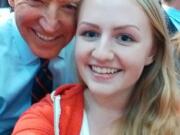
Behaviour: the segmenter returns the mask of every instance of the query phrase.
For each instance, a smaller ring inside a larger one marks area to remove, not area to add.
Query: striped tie
[[[44,97],[47,93],[51,93],[53,84],[52,75],[49,69],[48,68],[49,61],[44,59],[40,59],[41,62],[39,71],[38,71],[33,84],[32,89],[32,104],[37,102]]]

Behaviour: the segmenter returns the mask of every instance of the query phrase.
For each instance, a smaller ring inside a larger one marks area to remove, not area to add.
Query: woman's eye
[[[82,32],[80,35],[85,38],[85,39],[90,41],[95,40],[98,38],[99,38],[100,34],[96,32],[92,31],[84,31],[86,32]]]
[[[135,41],[130,35],[126,34],[120,34],[122,35],[118,35],[116,38],[116,39],[119,44],[124,43],[134,42]]]

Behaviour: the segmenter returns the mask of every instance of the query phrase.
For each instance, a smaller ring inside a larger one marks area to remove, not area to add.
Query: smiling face
[[[130,92],[141,75],[144,67],[152,63],[153,59],[153,52],[154,54],[152,39],[152,33],[148,18],[143,11],[139,6],[134,0],[94,0],[96,1],[88,0],[84,0],[83,4],[82,4],[79,16],[77,32],[76,49],[75,53],[77,66],[80,76],[92,93],[93,92],[99,94],[107,95],[116,94],[123,91]]]
[[[77,4],[80,0],[9,0],[11,4],[14,8],[16,18],[16,22],[20,32],[34,53],[38,56],[42,58],[46,58],[48,59],[57,56],[59,52],[71,39],[75,31],[76,25],[76,12]]]

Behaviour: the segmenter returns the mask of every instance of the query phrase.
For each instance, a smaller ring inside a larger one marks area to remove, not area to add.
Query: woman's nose
[[[114,53],[113,52],[111,43],[107,37],[107,39],[103,39],[103,36],[97,45],[96,44],[92,52],[92,56],[97,60],[103,62],[109,61],[113,60],[114,56]]]

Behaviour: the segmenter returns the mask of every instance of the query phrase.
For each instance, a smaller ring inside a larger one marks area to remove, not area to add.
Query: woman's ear
[[[145,66],[150,65],[154,60],[154,56],[156,55],[157,49],[155,45],[153,45],[150,51],[148,56],[146,58],[145,62]]]
[[[8,0],[9,5],[13,8],[14,8],[14,1],[16,0]]]
[[[154,56],[150,56],[146,58],[145,66],[150,65],[154,60]]]

